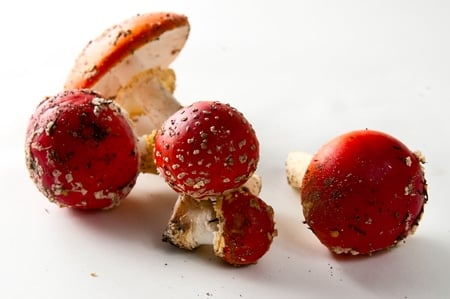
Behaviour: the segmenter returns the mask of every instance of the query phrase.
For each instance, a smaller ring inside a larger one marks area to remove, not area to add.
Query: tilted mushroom
[[[89,42],[76,60],[74,65],[66,80],[65,89],[87,88],[95,90],[107,98],[114,98],[120,88],[128,84],[135,75],[154,68],[167,69],[183,47],[187,39],[190,28],[187,18],[180,14],[160,12],[156,13],[139,14],[109,28],[94,40]]]
[[[180,52],[187,40],[190,30],[190,25],[186,16],[177,13],[161,12],[153,12],[144,14],[138,14],[106,29],[102,34],[87,44],[76,59],[73,67],[68,75],[64,86],[65,90],[82,89],[93,89],[104,98],[113,99],[127,112],[134,130],[139,139],[138,146],[141,153],[141,172],[156,173],[153,156],[153,138],[156,130],[166,118],[182,107],[173,95],[175,87],[176,76],[170,65]]]
[[[105,98],[115,99],[129,114],[136,127],[136,131],[139,136],[150,133],[155,129],[159,127],[162,121],[181,107],[179,103],[172,94],[175,87],[175,72],[169,68],[172,61],[176,58],[183,47],[189,35],[190,27],[187,17],[176,13],[160,12],[156,13],[138,14],[107,29],[95,39],[89,42],[79,55],[67,77],[64,88],[68,90],[75,89],[93,89]]]

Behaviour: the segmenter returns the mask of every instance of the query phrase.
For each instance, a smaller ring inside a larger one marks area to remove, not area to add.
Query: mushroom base
[[[209,244],[213,244],[215,235],[218,230],[218,219],[214,208],[215,200],[213,199],[199,200],[184,194],[180,194],[174,207],[173,213],[169,221],[168,226],[163,235],[162,240],[183,249],[192,250],[202,245]]]

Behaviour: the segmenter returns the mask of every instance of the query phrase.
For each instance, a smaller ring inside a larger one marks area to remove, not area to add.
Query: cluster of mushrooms
[[[60,93],[46,98],[39,104],[30,120],[26,135],[26,161],[30,175],[39,190],[51,201],[61,206],[84,210],[114,209],[131,192],[140,173],[159,174],[179,196],[161,239],[180,248],[191,250],[205,244],[212,244],[215,254],[229,264],[236,266],[254,264],[268,251],[277,232],[272,207],[258,197],[261,190],[261,178],[255,173],[259,159],[259,143],[254,130],[243,114],[230,105],[217,101],[199,101],[184,107],[174,98],[176,75],[169,66],[184,46],[191,28],[185,15],[159,12],[137,15],[111,27],[85,47],[75,62]],[[397,245],[416,229],[428,199],[424,168],[425,158],[418,152],[412,152],[402,142],[385,133],[366,129],[349,132],[328,141],[313,155],[302,152],[290,152],[285,162],[287,181],[294,188],[299,190],[305,223],[323,244],[335,254],[368,255]]]
[[[140,173],[160,174],[179,195],[162,240],[182,248],[192,250],[203,244],[213,244],[215,254],[231,265],[239,266],[256,263],[268,250],[276,233],[273,209],[258,197],[261,187],[261,178],[255,173],[259,157],[259,144],[252,126],[238,110],[228,104],[217,101],[200,101],[183,108],[174,96],[176,74],[169,66],[184,46],[191,28],[186,16],[173,13],[150,13],[135,16],[111,27],[84,48],[68,76],[63,91],[42,101],[32,116],[28,127],[26,141],[26,161],[31,177],[40,191],[51,201],[61,206],[87,210],[110,209],[119,205],[133,188]]]

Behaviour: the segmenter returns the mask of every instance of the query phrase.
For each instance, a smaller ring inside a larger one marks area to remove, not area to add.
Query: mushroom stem
[[[202,245],[213,244],[214,236],[214,232],[217,231],[217,221],[216,214],[213,207],[214,200],[197,200],[190,196],[185,194],[180,194],[174,207],[173,213],[171,217],[167,228],[163,235],[163,241],[171,244],[183,249],[192,250]]]
[[[301,189],[302,181],[307,168],[312,158],[312,155],[308,153],[300,151],[294,151],[289,153],[286,159],[285,163],[285,167],[288,184],[292,187],[296,189]]]
[[[157,174],[153,151],[154,149],[154,139],[158,129],[167,118],[182,107],[172,94],[175,88],[175,73],[170,69],[153,68],[142,72],[133,77],[131,81],[120,89],[116,95],[115,102],[118,104],[127,112],[130,123],[135,133],[138,137],[138,146],[140,157],[140,172],[147,173]]]
[[[175,88],[175,73],[170,69],[153,68],[142,72],[133,77],[130,82],[119,90],[114,100],[127,111],[135,131],[138,136],[149,134],[155,129],[159,129],[163,122],[182,107],[182,106],[172,94]]]
[[[214,243],[215,235],[218,230],[218,219],[215,207],[218,197],[210,197],[200,200],[185,194],[180,194],[174,206],[167,228],[163,234],[163,241],[171,244],[183,249],[192,250],[202,245],[210,245]],[[261,176],[254,174],[253,175],[241,188],[241,189],[251,193],[257,197],[261,190]]]
[[[154,139],[157,131],[155,128],[150,134],[146,134],[142,136],[138,137],[137,146],[139,154],[140,160],[139,168],[140,172],[144,173],[157,174],[157,170],[154,158],[154,152],[153,154],[154,144]]]

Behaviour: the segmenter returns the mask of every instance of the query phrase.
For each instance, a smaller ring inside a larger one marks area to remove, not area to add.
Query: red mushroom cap
[[[155,139],[155,162],[160,173],[174,190],[181,193],[186,193],[191,196],[197,198],[214,195],[219,195],[228,190],[236,188],[244,184],[255,171],[259,158],[259,143],[251,125],[239,111],[229,105],[214,101],[199,101],[178,111],[165,121]]]
[[[312,159],[303,178],[301,193],[301,199],[306,222],[321,242],[336,253],[367,254],[393,246],[413,232],[421,217],[427,198],[427,187],[422,166],[424,159],[420,154],[411,152],[405,145],[395,138],[384,133],[371,130],[358,130],[339,136],[322,146]]]
[[[95,90],[107,98],[114,97],[120,87],[125,85],[137,74],[152,68],[167,68],[176,57],[183,47],[189,34],[190,26],[186,16],[174,13],[160,12],[156,13],[139,14],[109,28],[94,40],[88,43],[76,60],[72,70],[69,74],[65,84],[65,89],[71,89],[86,88]]]
[[[81,209],[96,209],[109,208],[118,204],[131,190],[136,181],[138,173],[139,159],[136,144],[136,138],[127,119],[116,104],[110,100],[106,100],[96,93],[88,90],[72,90],[60,93],[52,97],[47,98],[38,106],[29,123],[26,140],[26,161],[31,177],[39,189],[50,201],[55,202],[62,206],[73,207]]]
[[[256,196],[241,188],[228,193],[218,200],[215,208],[218,219],[219,230],[214,245],[215,254],[230,264],[237,266],[252,264],[256,263],[269,249],[272,243],[273,239],[277,234],[274,221],[274,213],[272,207]]]

